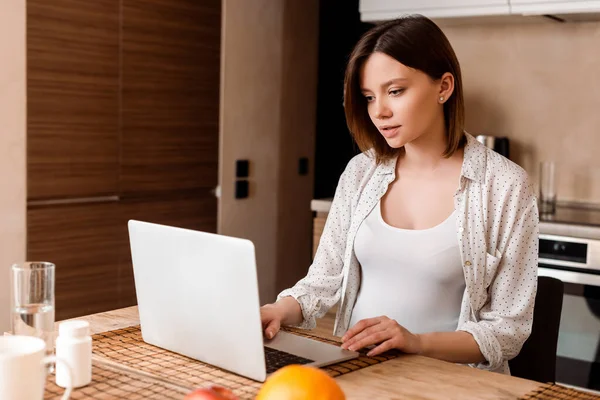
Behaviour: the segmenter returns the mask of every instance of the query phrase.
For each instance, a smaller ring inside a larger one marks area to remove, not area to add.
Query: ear
[[[439,82],[438,102],[443,104],[449,99],[452,94],[454,90],[454,84],[455,82],[454,77],[451,73],[447,72],[442,75],[438,82]]]

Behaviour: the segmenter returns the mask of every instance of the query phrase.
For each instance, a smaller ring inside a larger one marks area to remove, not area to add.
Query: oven
[[[539,234],[539,275],[557,278],[564,282],[565,290],[559,332],[556,369],[556,382],[588,389],[600,390],[600,238],[592,239],[551,234]]]

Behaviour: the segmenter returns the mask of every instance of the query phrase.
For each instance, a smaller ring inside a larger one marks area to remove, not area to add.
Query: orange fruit
[[[317,368],[298,365],[289,365],[277,371],[269,377],[261,388],[255,400],[345,400],[345,395],[335,380],[323,371]]]

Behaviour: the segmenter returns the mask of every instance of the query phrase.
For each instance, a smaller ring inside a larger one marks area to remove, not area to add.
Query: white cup
[[[16,336],[0,336],[0,399],[21,400],[43,400],[46,378],[46,363],[59,363],[65,365],[69,378],[69,382],[72,382],[72,375],[69,366],[63,361],[53,356],[45,356],[46,345],[43,339],[35,337],[14,335]],[[70,383],[63,394],[62,400],[67,400],[72,392]]]

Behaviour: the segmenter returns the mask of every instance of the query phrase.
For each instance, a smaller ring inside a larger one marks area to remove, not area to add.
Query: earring
[[[444,101],[444,97],[440,97],[439,99],[441,103],[442,102]]]

